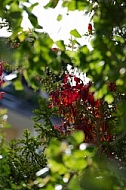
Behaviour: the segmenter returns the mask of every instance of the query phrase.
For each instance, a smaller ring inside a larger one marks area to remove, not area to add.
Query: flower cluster
[[[76,130],[81,130],[84,132],[85,136],[85,142],[95,143],[96,144],[99,142],[107,141],[111,141],[112,140],[112,136],[110,135],[109,128],[109,119],[111,119],[111,115],[109,107],[107,103],[102,100],[95,100],[94,97],[94,93],[90,91],[90,86],[93,84],[89,83],[85,85],[81,79],[73,75],[64,74],[63,78],[63,82],[60,88],[52,92],[50,96],[50,108],[56,107],[58,109],[57,114],[61,117],[63,118],[62,125],[60,126],[55,126],[53,127],[61,132],[59,133],[66,135],[71,133],[71,131]],[[73,83],[70,82],[73,81]]]

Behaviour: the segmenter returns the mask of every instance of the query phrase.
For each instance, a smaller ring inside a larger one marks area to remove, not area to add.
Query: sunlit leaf
[[[40,4],[37,2],[35,3],[34,3],[28,8],[31,12],[35,6],[36,6]]]
[[[73,29],[75,30],[71,30],[70,33],[71,35],[77,38],[81,38],[82,37],[77,30],[78,29]]]
[[[68,168],[74,169],[75,171],[79,171],[86,167],[87,165],[87,161],[86,160],[81,158],[82,157],[78,158],[77,159],[76,154],[72,155],[73,156],[69,155],[71,156],[68,155],[64,155],[63,158],[64,165]],[[81,150],[80,153],[81,155]]]
[[[74,133],[73,132],[73,136],[77,143],[78,144],[83,142],[84,140],[84,133],[82,131],[78,131]]]
[[[59,1],[60,0],[50,0],[50,2],[43,7],[46,8],[55,8],[57,5]]]
[[[66,8],[70,11],[74,11],[77,10],[81,11],[85,9],[87,5],[87,2],[85,1],[76,1],[72,0],[70,1],[64,0],[62,4],[63,7],[68,7]]]
[[[56,45],[58,46],[60,50],[65,50],[65,45],[63,40],[58,40],[60,41],[56,41]]]
[[[23,90],[23,86],[21,82],[19,80],[15,80],[13,83],[15,87],[16,90]]]
[[[108,102],[108,104],[111,104],[114,100],[113,96],[111,94],[107,94],[104,99],[105,99],[106,102]]]
[[[61,21],[63,17],[60,13],[57,17],[57,20],[60,21]]]

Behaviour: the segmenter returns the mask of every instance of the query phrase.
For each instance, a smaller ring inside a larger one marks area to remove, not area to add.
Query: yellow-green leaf
[[[19,91],[19,90],[23,90],[23,86],[21,82],[22,81],[15,80],[13,83],[15,87],[15,89]]]
[[[59,49],[63,51],[64,49],[65,51],[65,45],[63,40],[60,40],[56,41],[56,45],[60,48]]]
[[[57,20],[60,21],[61,21],[63,17],[60,13],[57,17]]]
[[[75,29],[74,29],[70,31],[70,34],[75,37],[77,38],[81,38],[82,37],[79,32]]]

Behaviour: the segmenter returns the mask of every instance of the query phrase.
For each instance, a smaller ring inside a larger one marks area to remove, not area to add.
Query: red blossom
[[[76,86],[79,82],[80,84],[81,79],[77,77],[74,77],[74,81],[76,82]]]
[[[68,74],[64,74],[63,77],[63,83],[67,83],[69,75]]]
[[[2,98],[5,93],[6,92],[0,92],[0,99],[2,99]]]
[[[109,127],[107,123],[108,122],[105,118],[105,113],[101,113],[101,107],[102,105],[101,100],[95,100],[94,97],[94,93],[90,92],[89,88],[90,90],[91,83],[85,85],[80,78],[77,77],[72,75],[65,74],[63,80],[63,82],[60,88],[55,91],[52,92],[50,96],[51,101],[50,103],[50,107],[56,106],[58,109],[58,115],[63,117],[64,121],[61,126],[55,126],[55,128],[63,134],[66,135],[70,134],[72,130],[82,130],[85,134],[85,142],[91,142],[97,144],[97,138],[101,141],[111,141],[112,137],[108,131]],[[69,83],[70,79],[74,79],[75,84],[73,85]],[[98,133],[97,128],[97,123],[100,123],[99,134],[96,133]]]
[[[52,48],[52,52],[53,51],[57,53],[59,50],[58,48]]]
[[[89,34],[92,34],[92,24],[90,22],[88,25],[88,30]]]

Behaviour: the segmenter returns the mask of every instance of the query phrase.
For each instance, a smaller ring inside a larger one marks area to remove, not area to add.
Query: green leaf
[[[111,94],[107,94],[104,99],[107,103],[108,101],[108,104],[111,104],[114,100],[113,96]]]
[[[83,11],[87,6],[88,5],[89,7],[89,2],[85,1],[77,1],[73,0],[73,1],[64,0],[62,4],[63,7],[68,7],[66,8],[70,11],[74,11],[76,10]]]
[[[33,14],[32,13],[28,15],[28,17],[31,23],[34,27],[38,27],[38,22],[37,17]]]
[[[63,40],[58,40],[60,41],[56,41],[56,45],[60,48],[60,50],[64,51],[65,49],[65,45]]]
[[[31,12],[35,6],[39,5],[39,3],[37,2],[33,4],[28,8]]]
[[[63,17],[60,13],[57,17],[57,20],[60,21],[61,21]]]
[[[70,181],[68,185],[69,189],[70,190],[77,189],[78,190],[82,190],[82,188],[80,186],[80,182],[78,177],[76,176],[74,176]]]
[[[24,77],[27,82],[29,79],[28,73],[26,69],[24,69],[23,74]]]
[[[72,136],[73,136],[77,144],[79,144],[83,142],[84,140],[84,133],[81,131],[76,131],[78,132],[74,132]]]
[[[59,1],[60,0],[50,0],[50,2],[44,6],[45,9],[50,8],[55,8],[57,5]]]
[[[16,91],[17,89],[18,91],[23,90],[23,86],[21,82],[17,80],[16,79],[13,83],[15,87]]]
[[[42,28],[38,23],[38,20],[36,16],[32,13],[31,12],[30,8],[29,8],[25,6],[23,6],[24,9],[28,15],[28,17],[30,21],[33,26],[34,27],[39,29],[43,29]]]
[[[82,169],[87,167],[87,162],[83,157],[83,160],[80,156],[80,158],[76,157],[76,154],[72,155],[73,156],[69,155],[71,156],[68,155],[64,155],[63,158],[63,162],[66,167],[69,168],[74,171],[81,171]],[[80,153],[81,155],[81,150]]]
[[[19,19],[21,18],[21,12],[19,11],[15,11],[10,13],[11,18],[12,18],[16,19],[14,18]]]
[[[72,30],[70,32],[71,35],[77,38],[81,38],[82,37],[76,29]]]
[[[102,80],[98,82],[95,87],[96,87],[94,95],[94,97],[96,100],[105,96],[106,94],[107,96],[107,87],[108,89],[107,84],[103,84],[103,81]]]
[[[67,170],[66,166],[63,164],[64,163],[59,161],[61,160],[49,159],[49,164],[51,167],[51,171],[55,173],[59,173],[57,174],[62,175],[67,172]]]

